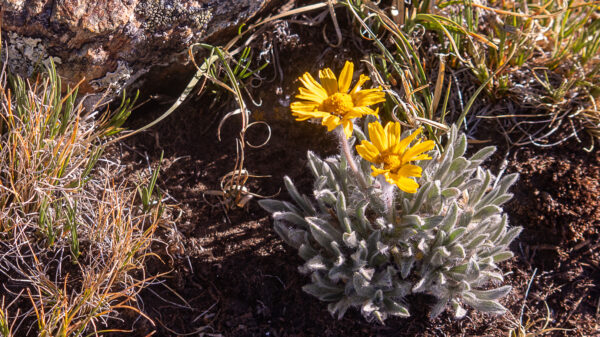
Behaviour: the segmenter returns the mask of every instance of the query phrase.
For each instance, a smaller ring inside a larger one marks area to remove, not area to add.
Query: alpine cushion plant
[[[467,145],[466,137],[453,126],[448,134],[443,153],[431,141],[418,139],[421,130],[400,132],[400,123],[389,123],[384,127],[378,122],[368,124],[368,141],[359,128],[353,128],[355,136],[363,141],[356,147],[357,157],[350,149],[346,132],[339,132],[341,154],[324,160],[308,151],[308,164],[315,179],[312,199],[300,194],[288,176],[283,180],[294,203],[267,199],[258,203],[273,215],[275,230],[285,242],[296,249],[305,262],[299,270],[311,276],[311,282],[303,287],[304,291],[328,303],[329,312],[341,318],[350,307],[358,307],[366,319],[382,322],[389,316],[410,316],[405,297],[412,293],[425,293],[435,297],[438,301],[430,311],[433,318],[450,306],[459,318],[466,314],[464,304],[484,312],[501,314],[506,309],[497,301],[509,293],[511,286],[498,286],[503,280],[503,274],[497,264],[514,256],[508,246],[521,231],[521,227],[510,227],[501,206],[513,196],[507,191],[517,178],[516,173],[499,178],[479,165],[495,151],[493,147],[483,148],[469,158],[464,157]]]

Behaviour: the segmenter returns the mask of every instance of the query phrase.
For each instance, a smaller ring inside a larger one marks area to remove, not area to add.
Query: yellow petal
[[[325,99],[320,95],[313,92],[305,88],[300,87],[299,90],[300,94],[296,95],[295,97],[299,99],[307,100],[320,104],[327,98],[325,95]]]
[[[422,154],[418,156],[417,156],[412,159],[414,161],[426,160],[430,160],[433,158],[427,154]]]
[[[378,114],[378,109],[374,110],[370,108],[366,107],[355,107],[351,109],[351,113],[354,115],[360,116],[361,117],[365,115],[372,115],[377,116]]]
[[[383,128],[379,122],[369,123],[368,127],[369,133],[369,137],[374,146],[381,152],[387,151],[388,147],[387,140],[385,136]]]
[[[328,130],[329,131],[333,131],[336,127],[340,125],[340,118],[334,115],[328,114],[327,116],[323,117],[322,124],[323,125],[327,126]]]
[[[389,174],[389,170],[381,169],[378,168],[372,165],[371,168],[372,171],[371,176],[375,177],[375,176],[379,175],[383,175],[386,177],[386,181]]]
[[[346,61],[345,65],[340,74],[339,80],[338,83],[338,88],[339,92],[343,93],[347,93],[350,87],[353,75],[354,66],[352,62]]]
[[[326,90],[314,79],[310,73],[306,72],[299,79],[304,86],[312,93],[318,96],[324,100],[328,97]]]
[[[422,129],[418,128],[420,129],[415,130],[412,134],[402,140],[394,146],[393,152],[396,153],[403,153],[409,144],[421,133]]]
[[[415,158],[422,154],[424,152],[432,150],[434,148],[435,144],[433,141],[429,140],[424,142],[417,144],[409,149],[403,154],[402,158],[402,162],[405,163],[407,162],[416,160]]]
[[[379,88],[372,89],[362,90],[351,94],[352,96],[353,102],[355,106],[367,106],[376,104],[385,101],[385,93]]]
[[[312,112],[317,110],[319,106],[319,104],[313,102],[299,101],[295,101],[290,104],[290,109],[294,112],[298,111],[299,112]]]
[[[389,180],[387,179],[388,177],[386,176],[386,180],[391,183],[393,183],[401,190],[408,193],[416,193],[418,188],[419,188],[419,184],[412,179],[405,177],[403,177],[397,176],[393,174],[389,174]],[[392,182],[389,181],[391,180]]]
[[[387,137],[388,145],[389,147],[393,147],[396,143],[397,144],[400,138],[400,123],[396,122],[388,122],[386,125],[384,130]]]
[[[379,151],[378,150],[371,142],[364,140],[363,140],[360,145],[356,145],[356,150],[359,155],[366,160],[373,163],[377,163],[377,159],[379,155]]]
[[[299,111],[295,111],[291,114],[295,117],[297,117],[296,120],[299,121],[304,121],[313,118],[323,118],[330,115],[326,112],[317,111],[307,112]]]
[[[349,119],[360,118],[364,115],[361,112],[353,109],[344,114],[344,119]]]
[[[361,87],[364,83],[370,79],[368,76],[361,74],[359,77],[359,79],[350,93],[353,94],[358,92],[359,90],[360,92]]]
[[[353,130],[353,124],[351,120],[343,120],[342,123],[345,135],[346,135],[346,138],[350,138],[352,136]]]
[[[333,95],[333,94],[337,93],[338,86],[337,81],[335,75],[330,68],[326,68],[324,69],[319,71],[319,76],[320,80],[328,95],[329,96]]]
[[[421,177],[422,172],[422,168],[419,166],[410,164],[406,164],[401,167],[396,173],[398,176],[409,177]]]

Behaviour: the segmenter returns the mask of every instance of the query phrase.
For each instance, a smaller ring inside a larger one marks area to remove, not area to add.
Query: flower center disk
[[[322,105],[320,110],[324,111],[341,116],[342,116],[349,112],[353,107],[354,109],[354,104],[351,95],[343,93],[335,93],[327,98],[327,99],[323,101]]]
[[[383,158],[384,165],[384,169],[389,170],[392,172],[396,171],[398,169],[402,166],[402,160],[401,156],[393,154],[388,154],[390,155],[384,155]]]

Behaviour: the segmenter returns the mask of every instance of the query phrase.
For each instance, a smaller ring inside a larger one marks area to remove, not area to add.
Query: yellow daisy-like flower
[[[385,101],[385,93],[379,88],[361,90],[361,86],[370,78],[361,74],[353,89],[349,91],[352,80],[354,67],[353,63],[347,61],[338,80],[330,68],[319,71],[320,84],[307,72],[299,78],[304,87],[299,88],[300,93],[295,97],[301,100],[291,103],[290,107],[297,121],[303,121],[312,118],[321,118],[323,124],[331,131],[341,125],[348,139],[352,134],[353,128],[352,119],[361,117],[365,115],[377,115],[377,111],[370,108],[368,106]]]
[[[416,165],[410,164],[410,162],[420,160],[428,160],[432,157],[423,153],[433,149],[435,145],[433,141],[429,140],[425,141],[418,140],[412,147],[408,146],[412,143],[420,133],[422,129],[418,129],[409,136],[401,140],[401,132],[400,123],[394,122],[390,122],[384,127],[378,122],[368,124],[370,141],[363,140],[360,145],[355,147],[360,156],[372,163],[372,176],[383,175],[389,184],[394,184],[401,190],[410,193],[415,193],[420,185],[410,177],[421,177],[422,168]]]

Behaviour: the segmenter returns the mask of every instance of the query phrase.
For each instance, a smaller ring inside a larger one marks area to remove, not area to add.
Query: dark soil
[[[301,288],[308,280],[296,270],[302,262],[293,249],[286,247],[273,231],[268,215],[252,200],[246,209],[228,209],[212,206],[203,198],[203,191],[219,189],[219,179],[234,168],[235,158],[233,136],[238,126],[233,121],[225,126],[223,142],[217,142],[214,127],[204,134],[198,132],[211,116],[190,104],[161,124],[160,128],[127,141],[132,150],[122,150],[123,162],[139,163],[131,167],[138,174],[147,174],[146,151],[152,163],[156,163],[161,150],[166,151],[158,184],[174,208],[172,212],[174,231],[163,231],[165,265],[157,261],[149,265],[154,272],[172,269],[164,285],[152,286],[141,294],[146,312],[157,324],[158,335],[178,335],[201,330],[231,336],[362,336],[366,335],[397,336],[504,336],[519,318],[528,283],[537,269],[526,303],[522,322],[541,319],[547,315],[544,301],[550,310],[549,326],[576,330],[548,335],[591,336],[597,333],[600,268],[600,198],[600,152],[587,153],[574,143],[547,149],[523,147],[511,152],[506,172],[520,172],[521,178],[512,190],[516,197],[505,207],[513,224],[526,228],[512,248],[518,257],[502,266],[515,290],[504,302],[514,316],[496,317],[470,312],[468,318],[456,321],[446,314],[431,322],[427,317],[431,300],[425,297],[410,298],[412,319],[388,319],[385,327],[365,322],[357,311],[351,311],[339,322],[328,314],[325,304],[303,292]],[[249,180],[247,186],[254,193],[272,195],[282,188],[282,176],[287,174],[307,192],[312,183],[306,169],[305,151],[311,149],[325,155],[335,152],[334,141],[317,125],[307,125],[286,120],[271,122],[272,140],[265,148],[246,151],[246,167],[250,172],[271,177]],[[155,327],[137,324],[134,328],[143,336]]]
[[[205,191],[218,190],[221,177],[233,170],[236,158],[235,138],[239,132],[239,116],[230,118],[224,125],[220,143],[216,136],[218,122],[233,105],[222,109],[206,108],[208,102],[192,100],[152,130],[127,140],[112,150],[116,158],[129,165],[131,175],[148,174],[148,165],[156,166],[161,150],[165,153],[158,185],[171,209],[172,227],[163,229],[156,251],[165,263],[155,260],[149,262],[149,273],[170,271],[162,283],[151,286],[140,295],[145,313],[155,322],[156,327],[141,319],[132,324],[137,335],[143,336],[153,332],[159,336],[218,334],[226,336],[506,336],[523,314],[521,322],[537,322],[526,332],[535,333],[544,325],[543,319],[549,315],[548,327],[571,329],[565,332],[550,332],[544,336],[599,336],[600,258],[600,152],[586,153],[581,144],[573,142],[550,148],[524,147],[510,149],[506,172],[520,172],[520,181],[513,187],[514,199],[505,206],[512,224],[523,226],[525,230],[512,246],[517,257],[501,266],[514,290],[502,303],[511,311],[502,318],[470,311],[465,319],[455,321],[449,313],[429,321],[430,297],[415,296],[408,299],[413,317],[406,319],[388,319],[385,326],[365,322],[358,311],[349,311],[343,319],[337,320],[327,312],[326,305],[300,290],[309,280],[296,269],[302,262],[294,250],[286,246],[274,232],[268,215],[252,199],[244,209],[222,207],[213,196],[205,200]],[[265,100],[260,108],[253,108],[254,118],[267,121],[272,129],[271,141],[261,149],[246,148],[244,166],[251,173],[270,177],[249,179],[246,185],[251,192],[263,195],[273,195],[283,188],[282,177],[288,174],[306,194],[312,183],[306,168],[306,151],[310,149],[322,155],[336,153],[335,142],[320,125],[293,122],[287,105],[296,88],[295,78],[306,70],[313,72],[322,65],[317,61],[310,69],[288,70],[285,79],[278,78],[269,86],[263,86],[255,96]],[[339,55],[332,51],[325,57],[313,48],[305,48],[306,52],[282,54],[289,64],[306,64],[306,60],[327,60],[337,64]],[[135,117],[132,126],[138,126],[155,118],[169,106],[152,106]],[[260,124],[247,133],[250,143],[261,143],[267,133]],[[505,147],[489,163],[492,168],[499,166]],[[502,136],[492,137],[492,143],[502,146]],[[287,199],[287,195],[283,192],[277,198]],[[530,280],[532,284],[527,295],[527,287]]]

